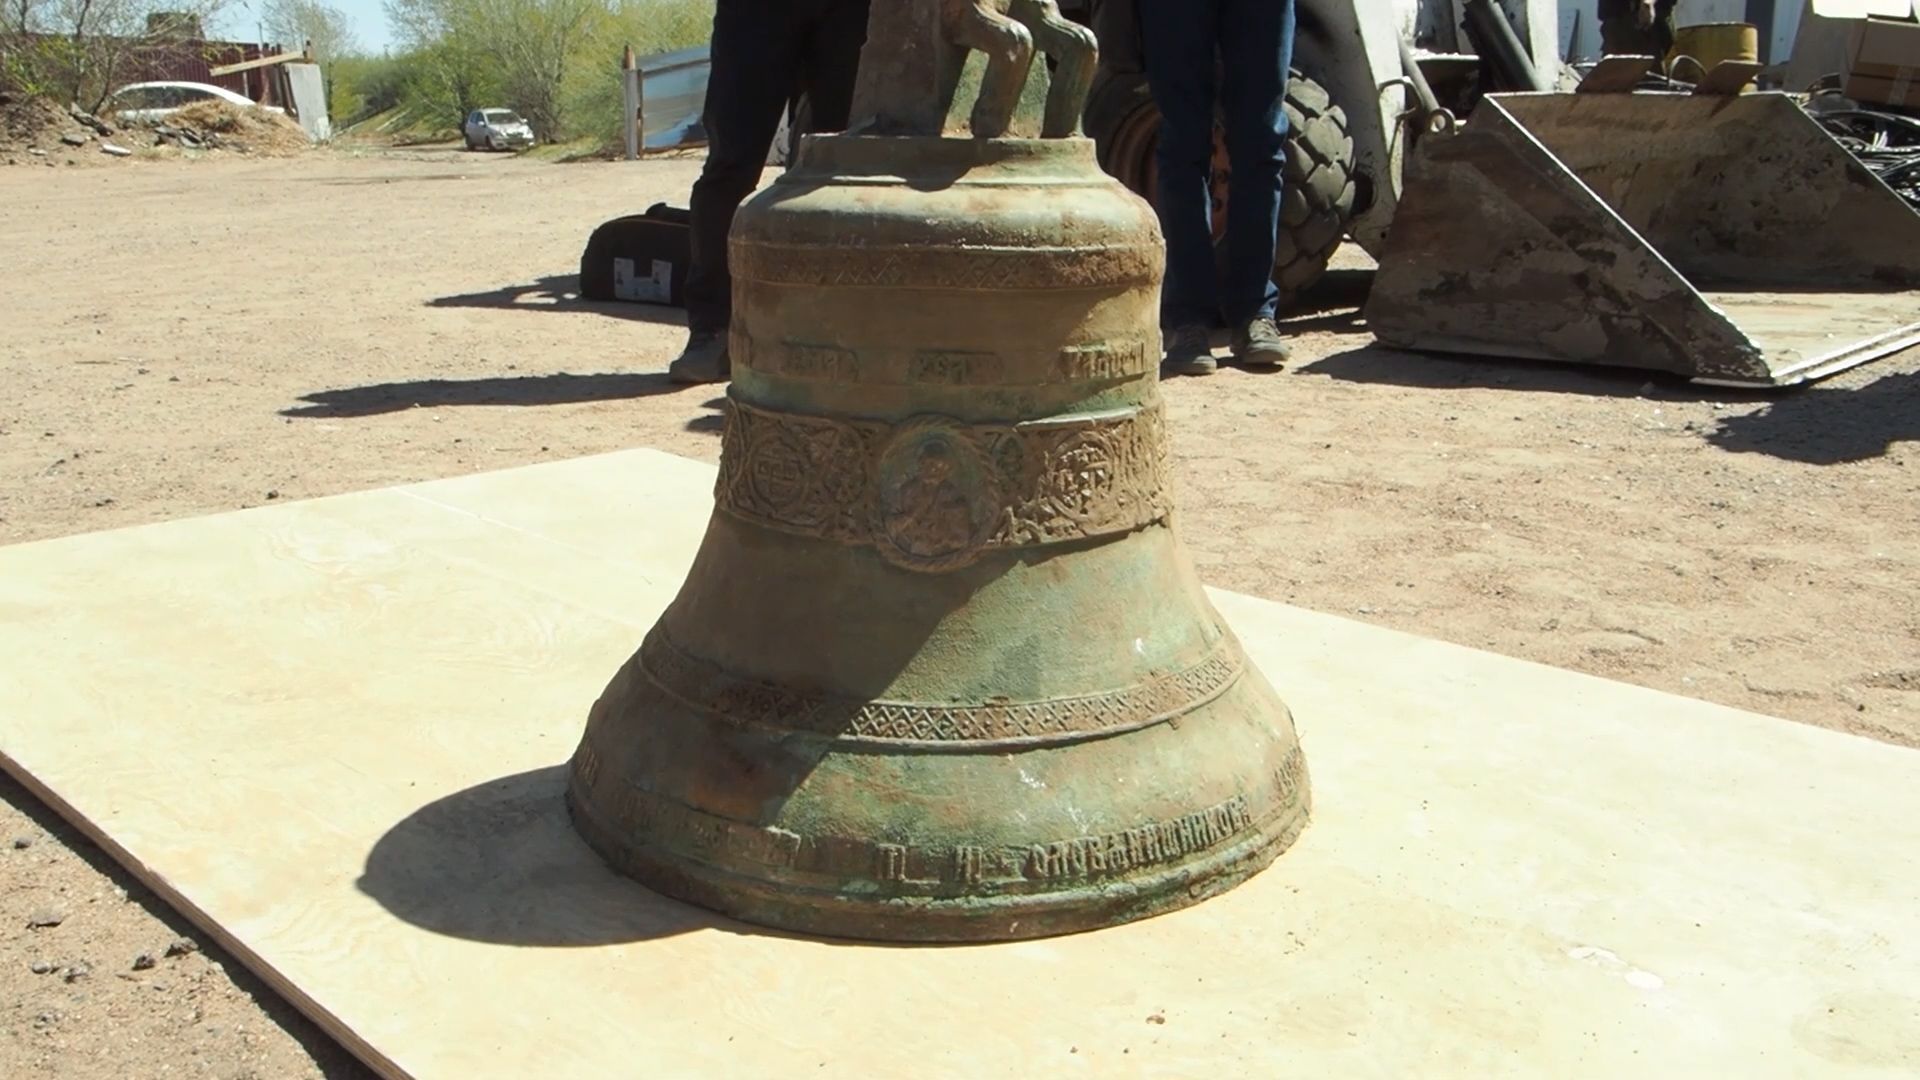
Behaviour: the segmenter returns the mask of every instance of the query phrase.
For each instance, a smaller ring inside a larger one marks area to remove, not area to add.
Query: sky
[[[384,10],[382,0],[328,0],[347,16],[359,49],[376,55],[395,44]],[[260,35],[258,13],[261,0],[231,0],[227,7],[214,22],[220,33],[242,41],[255,41]]]
[[[332,0],[333,5],[347,15],[358,44],[363,51],[377,54],[395,44],[383,8],[382,0]]]

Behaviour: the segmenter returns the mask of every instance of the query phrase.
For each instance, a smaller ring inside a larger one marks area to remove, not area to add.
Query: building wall
[[[137,52],[117,80],[122,84],[147,81],[181,81],[207,83],[239,93],[259,103],[285,106],[275,89],[277,81],[271,69],[259,69],[222,76],[212,76],[210,68],[256,59],[282,51],[278,45],[263,50],[259,44],[227,42],[189,41],[175,45],[153,46]]]

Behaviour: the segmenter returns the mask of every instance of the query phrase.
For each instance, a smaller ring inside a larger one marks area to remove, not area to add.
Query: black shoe
[[[687,384],[726,382],[730,377],[730,361],[727,338],[724,332],[697,332],[692,335],[683,353],[669,365],[668,374],[674,382]]]
[[[1290,350],[1282,337],[1275,321],[1265,316],[1247,321],[1234,335],[1233,348],[1236,357],[1247,366],[1279,369],[1290,360]]]
[[[1196,323],[1173,328],[1165,334],[1165,356],[1163,362],[1163,371],[1169,374],[1190,375],[1209,375],[1218,370],[1218,362],[1212,354],[1207,328]]]

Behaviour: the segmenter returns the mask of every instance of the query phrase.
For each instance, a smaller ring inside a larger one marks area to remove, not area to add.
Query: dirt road
[[[1365,275],[1348,272],[1330,282],[1328,307],[1293,319],[1300,359],[1288,373],[1179,380],[1166,388],[1178,458],[1177,494],[1187,541],[1211,583],[1427,635],[1920,747],[1920,355],[1907,354],[1796,394],[1742,397],[1623,374],[1421,358],[1374,349],[1354,310]],[[16,542],[645,445],[712,461],[718,453],[716,390],[674,388],[662,374],[682,335],[674,313],[570,299],[581,244],[601,219],[684,197],[696,160],[560,166],[484,155],[428,152],[0,172],[0,542]],[[166,951],[190,929],[17,787],[0,786],[0,1074],[16,1078],[364,1076],[345,1054],[220,954]]]

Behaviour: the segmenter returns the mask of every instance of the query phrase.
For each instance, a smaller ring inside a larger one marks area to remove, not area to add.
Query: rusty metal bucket
[[[1753,24],[1734,22],[1701,24],[1680,27],[1675,32],[1673,47],[1665,59],[1669,65],[1684,57],[1704,73],[1727,61],[1757,65],[1760,61],[1758,28]]]
[[[1602,93],[1489,95],[1455,135],[1424,137],[1408,157],[1403,194],[1365,313],[1380,342],[1394,347],[1660,370],[1712,385],[1784,386],[1819,378],[1920,343],[1920,216],[1783,94]]]

